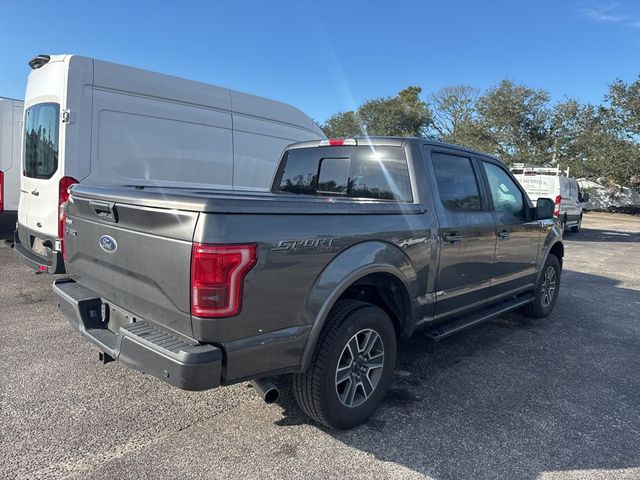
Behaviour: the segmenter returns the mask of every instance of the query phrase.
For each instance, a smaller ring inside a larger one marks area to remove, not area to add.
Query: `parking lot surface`
[[[420,335],[402,342],[394,385],[377,414],[365,425],[347,432],[325,431],[305,418],[286,388],[287,378],[276,379],[284,390],[276,405],[265,405],[246,383],[201,393],[183,392],[116,363],[100,365],[97,350],[80,337],[54,306],[50,285],[52,276],[37,275],[17,261],[4,242],[0,246],[0,478],[106,478],[292,478],[575,479],[640,478],[640,217],[592,213],[585,216],[583,232],[566,235],[566,252],[560,297],[552,316],[538,321],[512,313],[436,343]]]

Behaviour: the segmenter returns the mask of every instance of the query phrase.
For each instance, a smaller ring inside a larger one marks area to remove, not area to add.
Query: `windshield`
[[[41,103],[27,109],[25,115],[24,148],[24,155],[23,172],[25,176],[33,178],[49,178],[56,172],[58,163],[59,111],[59,105],[55,103]]]

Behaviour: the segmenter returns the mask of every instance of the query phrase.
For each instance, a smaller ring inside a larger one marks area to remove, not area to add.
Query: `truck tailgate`
[[[84,286],[98,293],[106,303],[120,315],[154,321],[185,335],[192,335],[190,308],[190,264],[193,234],[199,213],[172,209],[110,202],[88,196],[72,195],[66,208],[65,245],[67,260],[67,273]]]

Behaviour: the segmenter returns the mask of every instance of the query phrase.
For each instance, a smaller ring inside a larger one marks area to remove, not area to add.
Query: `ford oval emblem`
[[[99,240],[99,244],[101,249],[108,253],[114,253],[117,249],[117,244],[116,240],[112,237],[108,235],[102,235]]]

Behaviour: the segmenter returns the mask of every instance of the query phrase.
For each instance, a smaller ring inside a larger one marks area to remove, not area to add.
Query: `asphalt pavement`
[[[553,315],[539,321],[511,313],[436,343],[419,335],[401,343],[394,385],[380,409],[367,424],[344,433],[324,430],[303,416],[287,388],[287,377],[276,379],[283,390],[278,404],[267,405],[245,384],[198,393],[183,392],[116,363],[99,364],[97,350],[80,337],[54,306],[50,287],[52,276],[35,274],[16,259],[8,246],[0,242],[0,479],[66,478],[119,479],[130,478],[172,478],[195,479],[224,478],[286,478],[581,479],[640,479],[640,217],[592,213],[585,216],[583,232],[566,235],[566,253],[560,296]]]

